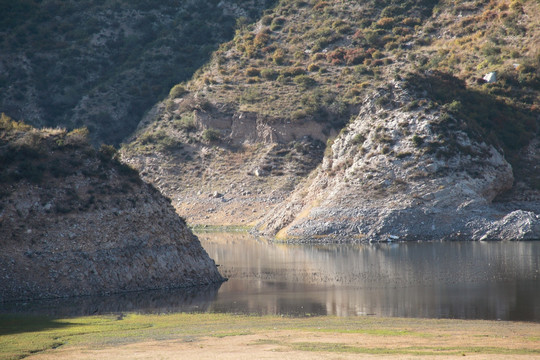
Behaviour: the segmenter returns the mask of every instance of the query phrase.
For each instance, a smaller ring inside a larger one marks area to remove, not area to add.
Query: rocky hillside
[[[528,240],[540,238],[540,199],[538,194],[524,202],[494,203],[495,198],[512,189],[514,178],[511,165],[497,148],[468,132],[468,125],[459,115],[445,113],[437,107],[420,106],[411,109],[409,105],[414,99],[422,99],[422,95],[407,87],[407,82],[394,82],[389,86],[366,96],[360,114],[342,132],[330,148],[331,152],[310,179],[292,195],[290,199],[264,218],[257,227],[262,233],[284,239],[305,240],[324,237],[323,241],[336,240],[377,241],[450,239],[455,240]],[[384,106],[379,100],[384,97]]]
[[[36,130],[27,125],[13,121],[2,114],[0,124],[0,302],[17,299],[43,298],[124,292],[147,289],[181,287],[219,282],[223,280],[214,264],[185,223],[175,212],[169,201],[152,186],[141,181],[136,171],[117,162],[113,147],[104,146],[98,151],[89,145],[86,130],[80,129],[69,132],[49,129]]]
[[[74,1],[42,0],[0,0],[0,93],[0,111],[38,127],[62,126],[71,129],[85,126],[89,128],[94,143],[118,144],[135,129],[143,114],[154,104],[165,97],[173,85],[188,78],[207,61],[209,55],[219,44],[232,38],[238,19],[239,24],[259,16],[261,11],[272,4],[272,0],[239,1],[235,0],[144,1],[104,0],[98,1],[82,0]]]
[[[306,238],[334,235],[356,239],[380,239],[390,235],[408,239],[459,238],[538,238],[538,204],[540,184],[538,161],[540,106],[540,17],[540,5],[536,0],[414,1],[281,1],[257,22],[238,30],[233,40],[220,46],[210,61],[191,81],[175,86],[167,100],[157,105],[140,126],[130,143],[122,151],[122,158],[140,170],[144,178],[172,198],[174,207],[191,222],[221,224],[257,223],[261,234]],[[491,71],[496,74],[496,82],[486,83],[482,78]]]

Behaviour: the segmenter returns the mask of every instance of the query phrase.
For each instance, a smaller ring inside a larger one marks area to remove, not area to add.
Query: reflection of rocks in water
[[[354,244],[298,245],[278,244],[256,239],[248,234],[211,234],[198,234],[203,246],[216,263],[221,264],[220,272],[231,279],[252,278],[270,281],[327,285],[353,286],[364,285],[372,287],[376,286],[409,285],[414,286],[461,282],[478,283],[493,279],[500,280],[512,280],[516,278],[531,278],[534,274],[540,253],[536,244],[531,242],[513,243],[501,242],[495,243],[473,242],[366,244]]]
[[[519,320],[540,321],[540,281],[539,277],[540,245],[533,242],[441,242],[425,243],[292,245],[272,243],[243,234],[199,234],[201,244],[219,265],[221,273],[230,279],[221,289],[210,310],[248,313],[301,315],[306,314],[349,316],[375,314],[381,316]]]
[[[166,290],[155,290],[118,294],[107,296],[63,298],[28,302],[8,302],[0,305],[0,313],[21,313],[42,314],[55,317],[92,315],[129,312],[146,313],[196,312],[206,312],[215,299],[221,284],[211,284],[206,286],[182,288]]]
[[[295,316],[320,315],[354,316],[373,315],[382,316],[540,321],[540,242],[485,243],[481,242],[450,242],[356,245],[287,245],[263,241],[244,234],[199,234],[202,245],[220,266],[220,272],[229,277],[229,281],[214,287],[143,292],[95,298],[75,298],[27,304],[5,304],[0,306],[0,311],[44,313],[56,316],[72,316],[99,313],[146,312],[225,312],[248,314],[273,314]]]

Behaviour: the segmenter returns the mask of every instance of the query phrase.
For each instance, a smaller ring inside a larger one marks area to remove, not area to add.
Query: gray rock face
[[[43,157],[39,160],[45,169],[40,182],[32,182],[24,179],[3,185],[9,190],[0,197],[0,302],[21,299],[50,298],[115,293],[151,289],[184,287],[224,281],[215,264],[180,217],[175,212],[170,202],[151,186],[140,181],[137,174],[114,161],[99,159],[87,144],[63,150],[55,147],[61,135],[43,135],[36,147]],[[49,175],[47,166],[54,163],[63,164],[63,175]],[[16,162],[4,169],[8,173],[19,166]]]
[[[530,211],[516,210],[503,217],[501,220],[490,223],[480,230],[479,234],[475,234],[474,238],[479,238],[479,240],[512,240],[516,239],[523,240],[540,240],[540,216]]]
[[[540,239],[540,219],[534,212],[520,211],[516,208],[503,209],[492,204],[493,198],[513,187],[513,169],[500,152],[491,145],[469,136],[462,128],[462,121],[436,109],[419,108],[412,110],[405,105],[417,97],[397,83],[388,89],[381,89],[365,99],[358,117],[344,129],[336,139],[316,173],[299,187],[286,203],[277,207],[257,225],[259,233],[285,239],[317,241],[321,239],[344,239],[351,241],[420,240],[453,239],[468,240],[488,239],[493,240],[519,240]]]

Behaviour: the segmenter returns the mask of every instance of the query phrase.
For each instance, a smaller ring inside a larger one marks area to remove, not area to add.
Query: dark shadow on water
[[[196,287],[124,293],[105,296],[93,296],[40,300],[21,302],[11,302],[0,304],[0,314],[9,314],[44,315],[49,317],[58,318],[108,314],[120,314],[125,312],[148,313],[199,312],[207,311],[210,305],[215,299],[221,283]]]

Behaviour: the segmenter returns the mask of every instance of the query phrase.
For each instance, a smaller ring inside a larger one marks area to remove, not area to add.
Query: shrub
[[[332,28],[337,32],[341,34],[346,34],[350,32],[351,30],[351,26],[344,21],[340,19],[335,21],[332,24]]]
[[[267,44],[270,39],[270,38],[269,34],[265,31],[263,30],[256,35],[254,39],[254,44],[257,48],[261,48]]]
[[[263,69],[262,71],[261,69],[260,75],[264,78],[268,80],[274,80],[278,77],[279,73],[279,72],[273,69]]]
[[[364,34],[362,29],[358,29],[353,35],[352,37],[355,41],[359,42],[359,41],[364,39]]]
[[[253,103],[258,101],[261,97],[259,90],[254,87],[249,87],[245,89],[240,98],[240,102],[243,103]]]
[[[447,105],[448,112],[449,111],[456,114],[460,112],[463,108],[463,106],[461,102],[457,100],[455,100],[450,103],[450,104]]]
[[[421,137],[415,134],[412,138],[412,141],[416,148],[417,146],[417,148],[421,147],[424,142],[424,139]]]
[[[392,27],[395,22],[395,19],[390,17],[384,17],[380,19],[379,19],[376,24],[378,27],[388,29]]]
[[[212,128],[207,128],[209,129],[205,129],[202,134],[203,139],[209,142],[214,142],[220,140],[221,136],[221,135],[220,131]]]
[[[303,75],[307,72],[301,67],[290,67],[285,69],[280,73],[285,77],[293,77],[301,75]]]
[[[312,8],[315,10],[321,10],[330,5],[329,4],[327,1],[320,1]]]
[[[319,65],[315,63],[312,63],[308,65],[307,69],[311,72],[315,72],[319,70],[320,69]]]
[[[86,127],[80,128],[75,129],[70,132],[67,133],[65,139],[64,144],[70,146],[78,146],[89,143],[88,142],[89,130]]]
[[[272,22],[272,17],[268,15],[266,15],[261,18],[261,23],[266,26],[270,25]]]
[[[411,28],[398,26],[392,29],[392,33],[396,35],[401,35],[401,36],[410,34],[414,31]]]
[[[421,23],[421,19],[417,17],[408,17],[402,20],[402,24],[406,26],[411,26],[420,25]]]
[[[402,159],[408,157],[412,155],[411,152],[400,152],[395,156],[399,159]]]
[[[179,119],[175,119],[173,122],[173,126],[181,130],[190,131],[192,131],[196,129],[195,121],[195,117],[194,113],[185,113],[187,114],[182,114],[182,115]]]
[[[273,31],[281,29],[285,23],[285,18],[279,17],[278,18],[274,18],[271,23],[270,28]]]
[[[381,17],[391,17],[400,15],[403,11],[404,10],[400,7],[395,5],[389,5],[383,9],[381,13]]]
[[[293,113],[291,115],[291,119],[294,120],[298,120],[304,118],[305,118],[309,115],[305,110],[300,109],[293,111]]]
[[[352,139],[352,143],[356,145],[360,145],[364,143],[366,139],[364,135],[360,134],[356,134]]]
[[[261,50],[262,53],[267,54],[274,52],[276,49],[276,45],[272,44],[269,45],[264,47]]]
[[[323,53],[316,53],[312,55],[311,59],[312,61],[316,61],[325,60],[326,59],[326,55]]]
[[[279,49],[279,48],[275,50],[272,56],[272,58],[273,62],[277,65],[283,65],[285,61],[285,53],[283,49]]]
[[[170,90],[169,95],[172,98],[178,98],[188,92],[182,84],[177,84]]]
[[[3,113],[1,113],[0,118],[0,130],[3,130],[8,132],[13,130],[18,131],[29,131],[32,127],[28,125],[21,121],[19,122],[14,120],[8,116]]]
[[[364,50],[362,49],[351,49],[346,52],[344,59],[346,61],[347,65],[354,65],[361,64],[364,60],[366,58],[366,54]]]
[[[299,86],[305,89],[312,87],[316,85],[316,81],[310,77],[306,75],[298,75],[294,77],[294,82]]]
[[[177,148],[182,147],[182,143],[180,143],[177,139],[170,137],[164,129],[160,129],[158,130],[152,131],[142,134],[139,138],[141,144],[146,145],[151,145],[155,146],[157,150],[163,151],[172,150]]]
[[[113,159],[117,153],[117,149],[113,146],[112,145],[102,144],[100,147],[98,154],[98,155],[102,161],[108,161]]]
[[[248,67],[246,70],[246,75],[249,76],[253,77],[254,76],[260,76],[260,69],[253,67]]]
[[[295,67],[288,69],[291,71],[291,75],[294,76],[302,75],[306,73],[305,69],[301,67]]]
[[[364,37],[367,44],[371,46],[376,47],[383,45],[382,37],[384,33],[384,30],[379,29],[377,30],[373,30],[369,29],[365,31],[364,32]]]
[[[338,48],[328,53],[326,57],[328,62],[329,62],[334,65],[342,64],[344,61],[347,51],[343,48]]]

